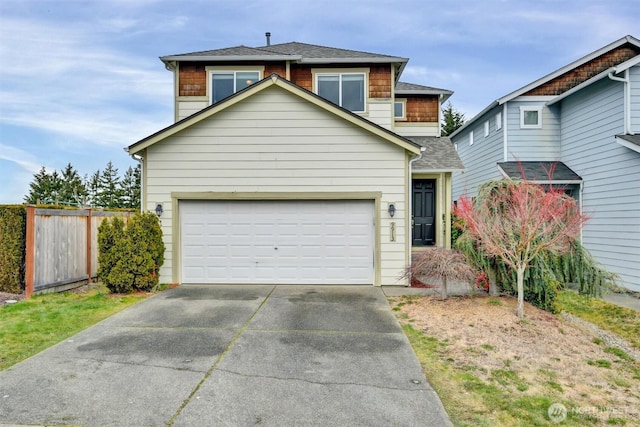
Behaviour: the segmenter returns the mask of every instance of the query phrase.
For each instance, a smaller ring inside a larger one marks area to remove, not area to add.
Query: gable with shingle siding
[[[554,96],[559,95],[572,88],[586,81],[604,71],[616,65],[624,62],[640,54],[640,48],[631,44],[630,43],[610,51],[569,71],[558,77],[523,94],[525,96]]]

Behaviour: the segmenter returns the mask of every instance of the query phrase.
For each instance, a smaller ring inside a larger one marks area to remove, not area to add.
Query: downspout
[[[439,106],[438,113],[438,132],[437,134],[440,138],[441,134],[441,130],[442,124],[441,125],[442,115],[442,101],[443,95],[441,94],[439,94],[438,99]]]
[[[507,127],[508,129],[507,122],[507,103],[506,101],[503,105],[502,117],[503,137],[503,160],[504,162],[508,161],[508,136]]]
[[[625,134],[630,135],[635,135],[631,128],[631,95],[629,86],[630,82],[628,73],[628,69],[624,71],[624,78],[614,76],[615,68],[614,70],[608,74],[609,79],[616,81],[623,82],[624,84],[624,122]]]
[[[143,214],[146,203],[144,189],[144,185],[145,181],[144,176],[145,170],[143,162],[143,156],[136,154],[130,154],[131,158],[139,163],[140,163],[140,210]],[[124,149],[128,152],[127,148]]]
[[[583,185],[584,181],[581,181],[579,187],[579,211],[581,218],[583,214],[583,199],[584,187]],[[584,243],[583,242],[583,231],[584,225],[580,225],[580,244]]]

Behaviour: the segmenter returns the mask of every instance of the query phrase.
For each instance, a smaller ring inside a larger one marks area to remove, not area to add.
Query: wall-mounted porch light
[[[390,216],[391,217],[393,218],[395,214],[396,210],[395,206],[392,202],[388,207],[388,212]]]
[[[162,204],[157,204],[155,208],[155,212],[158,217],[160,217],[161,216],[163,212],[163,208]]]

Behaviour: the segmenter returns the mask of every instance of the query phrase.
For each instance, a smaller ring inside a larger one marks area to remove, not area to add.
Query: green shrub
[[[551,312],[555,311],[555,301],[558,291],[565,288],[570,284],[576,285],[580,294],[596,297],[601,295],[616,282],[616,276],[602,268],[578,241],[574,241],[570,252],[563,255],[555,255],[544,252],[534,259],[529,268],[525,270],[524,285],[524,299],[537,307]],[[486,271],[492,270],[495,274],[498,287],[502,293],[510,295],[517,295],[516,280],[516,272],[506,266],[500,259],[491,257],[479,250],[476,243],[463,233],[456,241],[456,247],[463,252],[473,264]]]
[[[0,291],[11,293],[20,293],[24,282],[25,272],[26,225],[26,210],[25,206],[19,205],[0,206]]]
[[[106,219],[100,224],[98,237],[99,245],[99,265],[98,276],[112,292],[124,293],[142,290],[147,291],[152,289],[158,285],[158,271],[164,260],[164,245],[159,221],[155,214],[148,213],[134,215],[125,226],[121,218],[115,217],[111,220]]]

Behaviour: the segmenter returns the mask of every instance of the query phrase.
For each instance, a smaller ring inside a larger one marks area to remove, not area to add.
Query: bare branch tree
[[[414,254],[411,265],[407,267],[402,277],[410,279],[415,278],[427,278],[432,277],[440,279],[442,284],[441,289],[441,296],[443,300],[447,299],[447,280],[455,280],[472,281],[475,276],[475,270],[467,261],[465,256],[459,251],[447,249],[439,247],[434,247]]]

